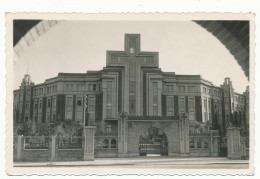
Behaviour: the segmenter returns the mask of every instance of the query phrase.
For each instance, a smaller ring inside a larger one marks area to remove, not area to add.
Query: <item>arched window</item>
[[[112,139],[111,142],[111,148],[117,148],[117,143],[115,139]]]
[[[201,139],[198,139],[197,142],[197,148],[202,148],[202,144]]]
[[[190,148],[195,148],[195,144],[194,139],[190,139]]]
[[[207,139],[205,139],[204,142],[204,148],[209,148],[209,143]]]
[[[103,148],[109,148],[109,143],[108,139],[104,139],[103,142]]]

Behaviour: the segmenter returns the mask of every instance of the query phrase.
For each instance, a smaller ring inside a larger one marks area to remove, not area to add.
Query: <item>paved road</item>
[[[249,166],[249,160],[232,160],[225,158],[208,158],[204,157],[200,158],[186,158],[152,157],[139,157],[137,158],[112,158],[96,159],[93,161],[82,161],[60,162],[40,162],[36,163],[32,162],[18,162],[14,163],[14,167],[95,167],[102,168],[106,167],[113,168],[148,168],[179,169],[210,169],[247,169]]]

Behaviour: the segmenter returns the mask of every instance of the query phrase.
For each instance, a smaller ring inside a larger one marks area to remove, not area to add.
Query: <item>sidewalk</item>
[[[141,168],[146,167],[144,168],[150,167],[154,168],[155,166],[161,168],[166,168],[170,167],[175,168],[199,168],[197,167],[206,168],[222,168],[232,168],[236,167],[241,168],[246,168],[249,164],[249,160],[232,160],[225,158],[209,158],[205,157],[197,158],[181,158],[159,157],[139,157],[135,158],[97,158],[93,161],[70,161],[40,162],[15,162],[14,165],[16,167],[74,167],[78,166],[85,167],[119,167],[119,168],[123,167],[127,167],[136,168],[136,167]]]

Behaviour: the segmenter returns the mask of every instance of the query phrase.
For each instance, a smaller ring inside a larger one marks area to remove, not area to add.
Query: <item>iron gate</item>
[[[151,128],[145,133],[141,134],[139,141],[139,152],[140,156],[145,156],[148,154],[153,154],[168,155],[168,142],[167,137],[163,131],[157,128]]]

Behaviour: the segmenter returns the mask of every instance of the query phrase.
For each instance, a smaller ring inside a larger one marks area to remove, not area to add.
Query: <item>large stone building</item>
[[[225,129],[230,123],[240,125],[249,125],[249,88],[243,94],[235,93],[230,78],[225,78],[222,86],[216,86],[211,82],[204,79],[199,75],[179,75],[172,72],[163,72],[159,67],[159,57],[158,52],[143,52],[140,48],[140,34],[125,34],[125,51],[107,51],[106,67],[99,71],[89,71],[85,73],[59,73],[57,77],[51,78],[40,84],[35,84],[31,82],[27,74],[23,80],[19,89],[14,90],[14,124],[32,121],[39,123],[49,123],[55,121],[74,120],[83,125],[85,120],[86,125],[95,126],[95,157],[135,156],[157,153],[164,155],[175,156],[187,155],[194,156],[219,156],[221,146],[225,147],[226,135]],[[85,96],[87,96],[87,113],[84,112]],[[218,137],[219,143],[213,140],[212,136]],[[197,126],[204,126],[202,132]],[[209,134],[200,139],[205,133]],[[208,132],[204,131],[208,126]]]

